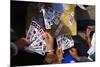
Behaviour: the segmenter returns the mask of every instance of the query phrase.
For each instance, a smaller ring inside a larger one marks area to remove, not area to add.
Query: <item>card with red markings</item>
[[[28,33],[26,37],[28,40],[32,41],[32,43],[27,47],[25,47],[25,49],[30,51],[33,52],[40,53],[38,54],[44,55],[45,53],[44,47],[45,47],[44,34],[45,34],[44,31],[39,24],[38,24],[34,21],[33,20],[28,31]]]
[[[58,48],[62,48],[62,50],[65,50],[70,48],[74,46],[74,42],[72,38],[70,38],[72,37],[66,34],[61,34],[63,35],[59,35],[57,38],[57,42]]]

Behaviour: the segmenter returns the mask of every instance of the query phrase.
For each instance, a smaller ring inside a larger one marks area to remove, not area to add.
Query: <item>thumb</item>
[[[74,52],[71,50],[69,50],[69,53],[72,54]]]

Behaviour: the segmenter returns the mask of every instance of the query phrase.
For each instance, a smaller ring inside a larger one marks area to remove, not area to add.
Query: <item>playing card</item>
[[[47,9],[45,14],[49,22],[50,21],[55,17],[55,11],[51,8],[49,8]]]
[[[43,55],[45,54],[45,50],[44,45],[45,47],[44,34],[44,30],[40,27],[42,26],[38,26],[40,25],[38,24],[34,21],[33,20],[28,31],[28,33],[26,37],[27,39],[31,39],[29,40],[33,42],[29,45],[30,46],[25,47],[25,51],[26,50],[30,52],[35,52],[40,54]]]
[[[45,33],[43,29],[40,29],[39,32],[40,32],[39,35],[41,35],[43,40],[44,40],[44,37]]]
[[[73,25],[74,21],[74,12],[72,12],[69,17],[69,21],[70,25]]]
[[[27,34],[26,39],[30,40],[31,42],[34,35],[33,31],[35,31],[35,28],[32,26],[31,25]]]
[[[41,55],[45,55],[45,51],[40,50],[36,48],[34,48],[31,46],[23,48],[28,52],[33,53],[35,52]]]
[[[74,46],[74,42],[72,38],[70,38],[72,37],[66,34],[61,34],[63,35],[59,35],[57,38],[57,44],[58,48],[62,48],[62,50],[65,50],[70,48]]]
[[[34,42],[33,41],[31,45],[26,48],[32,52],[35,52],[40,54],[43,55],[45,54],[45,49],[44,51],[45,42],[42,40],[43,39],[38,37]]]
[[[47,21],[51,24],[49,25],[53,25],[54,22],[56,25],[58,25],[59,21],[58,17],[59,18],[60,17],[60,13],[59,13],[53,9],[52,8],[48,8],[46,11],[46,15]]]
[[[67,35],[68,34],[63,34],[62,37],[62,44],[64,44],[63,48],[64,50],[72,47],[73,45],[74,47],[74,42],[71,36]]]
[[[56,41],[57,39],[57,44],[58,48],[62,48],[62,45],[61,36],[57,37]]]
[[[32,21],[31,25],[33,25],[37,30],[41,30],[39,29],[41,28],[39,24],[38,24],[34,21]]]
[[[50,17],[48,17],[46,12],[45,9],[42,9],[44,20],[46,30],[47,29],[51,29],[51,26],[48,20]]]
[[[59,36],[58,35],[64,25],[63,23],[60,23],[55,32],[55,36]]]
[[[51,22],[56,24],[57,26],[60,22],[59,17],[54,17],[54,18]]]

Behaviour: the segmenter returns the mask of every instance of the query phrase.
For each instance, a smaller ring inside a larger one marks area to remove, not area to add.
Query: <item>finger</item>
[[[73,52],[76,52],[76,49],[74,48],[69,49]]]
[[[47,32],[45,32],[44,35],[45,38],[47,38]]]
[[[45,40],[52,41],[53,42],[54,41],[53,38],[50,33],[46,32],[45,33]]]
[[[60,48],[58,48],[56,53],[59,55],[59,54],[63,53],[62,49]]]
[[[21,38],[19,39],[27,43],[28,44],[32,43],[31,42],[31,41],[25,38]]]
[[[27,39],[23,38],[21,38],[15,42],[18,47],[21,48],[27,45],[30,45],[30,43]]]
[[[50,39],[52,39],[53,38],[50,33],[46,32],[46,36]]]
[[[77,51],[76,50],[75,48],[71,48],[69,51],[71,54]]]
[[[71,50],[69,50],[69,53],[72,54],[74,52]]]

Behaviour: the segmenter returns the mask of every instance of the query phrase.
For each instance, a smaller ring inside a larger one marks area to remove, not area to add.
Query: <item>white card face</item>
[[[56,41],[57,39],[57,44],[58,48],[62,48],[62,45],[61,36],[57,37]]]
[[[64,44],[64,50],[70,48],[74,46],[74,42],[72,38],[70,37],[72,36],[64,35],[63,34],[62,40],[62,44]]]
[[[59,19],[61,14],[54,10],[55,9],[49,8],[47,9],[41,9],[43,14],[45,26],[46,29],[51,29],[51,24],[52,26],[54,22],[57,26],[60,22],[60,20]]]
[[[38,47],[39,49],[43,50],[43,47],[45,45],[44,40],[43,41],[41,37],[39,37],[31,45],[34,45],[33,47]],[[35,46],[35,44],[38,44]],[[40,48],[41,46],[42,48]],[[39,45],[37,46],[37,45]]]
[[[45,55],[45,52],[40,50],[35,50],[36,53],[43,55]]]
[[[55,17],[52,21],[57,25],[60,23],[60,19],[57,17]]]
[[[39,31],[40,27],[36,22],[32,22],[29,28],[26,38],[27,39],[31,41],[34,41],[37,37],[39,34],[38,29]]]
[[[62,40],[62,44],[64,44],[63,49],[67,49],[71,47],[70,46],[69,43],[70,45],[69,41],[71,40],[65,39],[67,40]]]
[[[32,42],[32,44],[28,47],[30,47],[29,50],[31,47],[32,50],[30,51],[38,53],[42,55],[46,54],[45,53],[44,46],[45,48],[45,43],[41,36],[38,36],[36,40]]]
[[[35,21],[32,21],[31,25],[32,25],[38,30],[40,30],[41,26],[40,28],[40,24],[39,26]]]
[[[44,18],[45,28],[47,29],[51,29],[51,26],[49,22],[49,17],[48,17],[45,9],[42,9],[43,16]]]
[[[73,11],[70,15],[69,21],[70,25],[73,25],[74,19],[74,13]]]
[[[40,29],[39,32],[40,32],[39,35],[41,35],[43,40],[44,40],[44,37],[45,33],[43,29]]]
[[[25,49],[30,51],[33,52],[40,53],[38,54],[44,55],[45,53],[45,44],[46,44],[44,40],[44,34],[45,34],[43,29],[35,22],[32,22],[28,31],[28,33],[26,37],[28,39],[33,42],[27,47],[25,47]]]
[[[48,21],[50,21],[54,18],[55,14],[54,16],[55,12],[52,8],[48,8],[48,10],[46,10],[46,14],[45,14]]]
[[[32,26],[30,26],[30,28],[27,34],[26,39],[30,40],[31,41],[32,41],[33,35],[34,35],[32,31],[34,31],[34,27]]]
[[[65,34],[61,35],[59,35],[57,39],[57,42],[58,48],[62,48],[62,50],[65,50],[74,46],[74,42],[71,37]]]
[[[58,18],[60,17],[60,13],[57,12],[51,8],[48,8],[45,13],[45,17],[50,24],[51,25],[53,25],[54,22],[57,26],[58,25],[60,21],[59,20]]]
[[[63,23],[60,23],[55,32],[55,36],[59,36],[58,35],[64,25]]]

